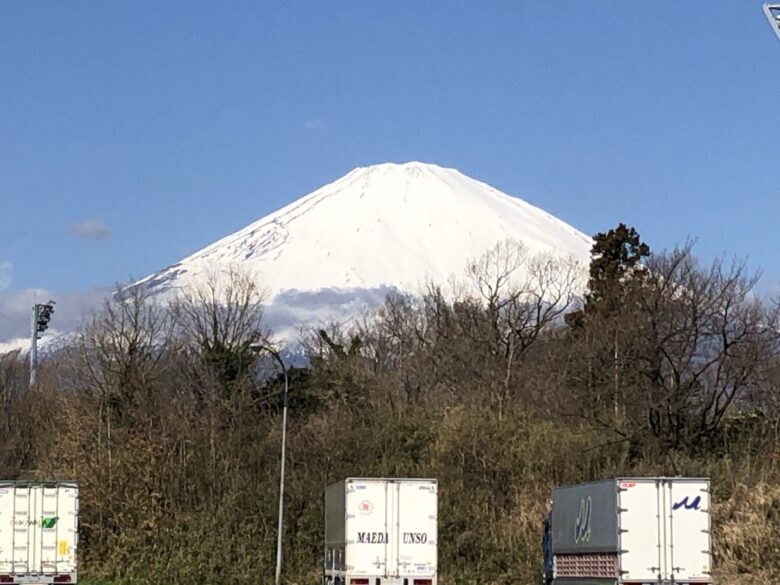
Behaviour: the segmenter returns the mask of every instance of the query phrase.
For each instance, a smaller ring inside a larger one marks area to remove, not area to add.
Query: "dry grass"
[[[718,582],[725,584],[733,583],[742,585],[764,583],[776,583],[780,578],[780,483],[760,483],[752,486],[738,485],[727,500],[713,501],[713,533]]]

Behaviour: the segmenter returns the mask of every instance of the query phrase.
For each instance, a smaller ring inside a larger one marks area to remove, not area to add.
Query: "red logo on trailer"
[[[368,515],[372,513],[373,509],[373,505],[370,501],[366,500],[363,500],[359,505],[359,510],[362,515]]]
[[[631,488],[636,486],[636,482],[621,482],[620,484],[620,488],[625,489]]]

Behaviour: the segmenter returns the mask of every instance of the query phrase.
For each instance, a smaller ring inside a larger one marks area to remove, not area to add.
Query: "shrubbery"
[[[599,290],[578,307],[572,293],[574,269],[529,256],[508,242],[469,265],[470,287],[446,294],[434,285],[417,297],[392,296],[372,319],[342,335],[335,327],[305,339],[312,368],[291,370],[283,580],[288,583],[316,583],[320,576],[324,486],[347,476],[430,476],[440,480],[439,536],[441,583],[535,583],[539,579],[541,526],[552,486],[620,475],[675,474],[712,476],[715,559],[722,583],[769,582],[780,577],[780,420],[778,416],[778,311],[751,296],[752,280],[741,265],[700,268],[687,248],[649,258],[634,232],[621,228],[600,236],[599,259],[591,272],[591,287]],[[272,583],[275,559],[282,381],[252,349],[263,334],[262,303],[251,280],[235,277],[221,291],[214,288],[171,307],[161,307],[138,291],[109,303],[84,329],[70,351],[43,365],[37,389],[24,390],[25,369],[13,358],[0,362],[0,477],[76,478],[81,484],[81,572],[86,584]],[[627,264],[621,269],[603,259],[606,253]],[[632,260],[631,249],[647,260],[641,265]],[[575,309],[565,324],[563,313]]]

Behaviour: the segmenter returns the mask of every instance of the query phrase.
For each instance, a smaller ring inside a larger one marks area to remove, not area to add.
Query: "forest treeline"
[[[347,476],[420,476],[440,480],[439,541],[441,584],[529,584],[539,582],[541,567],[541,525],[553,486],[623,475],[683,475],[712,477],[714,560],[720,583],[770,583],[780,579],[780,308],[755,292],[757,277],[740,262],[699,263],[690,244],[653,254],[634,229],[621,225],[595,237],[590,267],[531,254],[515,241],[505,241],[469,264],[460,286],[431,283],[417,294],[391,294],[381,307],[351,322],[300,333],[309,367],[289,367],[289,418],[283,582],[314,585],[321,575],[324,487]],[[265,348],[274,341],[265,328],[262,284],[238,273],[217,279],[170,304],[161,304],[138,288],[123,289],[92,316],[64,350],[42,363],[36,388],[27,389],[28,364],[12,355],[0,360],[0,474],[2,478],[76,479],[81,483],[80,568],[83,582],[120,584],[272,583],[274,574],[283,378]],[[587,294],[576,296],[587,279]]]

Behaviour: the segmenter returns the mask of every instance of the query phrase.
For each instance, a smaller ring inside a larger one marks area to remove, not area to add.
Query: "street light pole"
[[[286,450],[286,435],[288,408],[288,377],[287,370],[278,353],[274,351],[272,354],[281,366],[284,376],[283,410],[281,454],[280,475],[279,500],[277,543],[277,554],[275,580],[275,585],[280,585],[282,562],[283,511],[284,499],[284,489]]]
[[[37,351],[38,329],[38,321],[39,305],[35,303],[32,309],[31,332],[31,342],[29,358],[30,360],[30,372],[29,387],[32,388],[35,386],[37,378]]]
[[[38,362],[37,342],[40,334],[44,333],[48,328],[49,322],[54,311],[54,301],[51,300],[47,303],[35,303],[32,309],[31,330],[30,363],[30,374],[29,387],[33,389],[37,380],[37,360]]]
[[[277,543],[276,560],[275,585],[280,585],[283,554],[282,548],[283,526],[284,496],[285,467],[286,453],[286,435],[288,411],[288,392],[289,386],[287,369],[278,352],[263,344],[258,343],[251,346],[255,349],[267,351],[281,367],[284,378],[282,432],[280,474]]]

